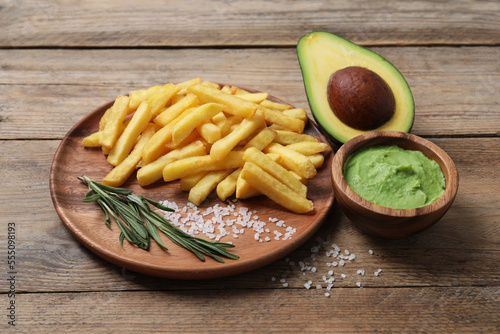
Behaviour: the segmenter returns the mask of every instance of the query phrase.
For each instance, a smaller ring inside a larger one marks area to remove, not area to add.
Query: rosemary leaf
[[[159,231],[166,235],[173,243],[191,252],[201,261],[205,261],[205,255],[210,257],[219,262],[225,262],[220,256],[235,260],[240,257],[228,252],[227,248],[234,248],[232,244],[211,241],[193,236],[177,228],[162,216],[150,208],[149,204],[163,211],[175,211],[158,202],[144,197],[132,194],[132,190],[108,186],[94,181],[85,176],[77,177],[90,188],[82,202],[97,202],[106,215],[105,224],[111,229],[110,216],[114,218],[120,230],[119,242],[122,246],[124,239],[133,244],[148,251],[151,237],[162,249],[167,249],[160,237]]]

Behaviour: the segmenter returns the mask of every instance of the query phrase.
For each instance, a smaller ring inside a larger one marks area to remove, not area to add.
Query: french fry
[[[129,109],[128,107],[129,101],[129,96],[118,96],[113,105],[106,123],[105,127],[102,131],[102,135],[100,139],[101,146],[108,148],[112,148],[116,142],[118,138],[120,127],[128,113]]]
[[[264,152],[269,153],[275,153],[280,155],[281,159],[280,163],[285,167],[290,170],[294,171],[298,174],[308,179],[314,177],[317,173],[316,169],[310,160],[306,156],[288,148],[277,143],[272,143],[264,149]]]
[[[106,125],[110,114],[112,110],[112,107],[111,107],[107,109],[101,118],[99,122],[99,131],[105,130],[104,129]]]
[[[236,182],[236,198],[241,199],[246,199],[254,197],[260,196],[263,194],[251,186],[246,180],[241,177],[241,173],[240,173],[238,178]],[[270,153],[269,153],[265,155],[275,163],[279,161],[280,157],[278,154]],[[239,168],[240,172],[241,172],[242,168]]]
[[[282,111],[283,114],[288,116],[296,118],[301,120],[305,123],[307,123],[308,119],[307,112],[302,108],[296,108],[292,109],[289,109]]]
[[[145,129],[141,135],[137,143],[131,153],[117,166],[112,169],[106,176],[102,181],[103,184],[114,187],[117,187],[123,184],[131,175],[135,169],[137,165],[141,159],[141,155],[142,149],[146,142],[151,138],[155,131],[154,126],[150,123]]]
[[[137,173],[137,177],[138,181],[141,186],[146,186],[155,182],[158,180],[162,179],[164,167],[169,163],[177,160],[195,156],[201,156],[206,155],[206,150],[204,145],[199,141],[195,141],[185,146],[171,151],[162,156],[156,160],[142,167]]]
[[[239,176],[236,182],[236,193],[235,191],[236,198],[241,199],[246,199],[264,195],[261,192],[251,186],[251,185],[247,180],[242,178],[241,173],[243,169],[241,167]]]
[[[203,177],[195,186],[190,189],[188,199],[190,202],[197,206],[200,205],[215,188],[219,182],[221,182],[230,172],[230,170],[218,170],[209,172],[205,175]]]
[[[203,81],[201,84],[205,86],[214,88],[220,90],[220,85],[209,81]]]
[[[236,90],[232,88],[234,88],[235,87],[231,87],[227,85],[226,85],[221,88],[222,93],[223,92],[229,94],[234,95]]]
[[[207,141],[208,143],[212,144],[218,140],[221,139],[222,135],[221,129],[216,125],[210,122],[206,122],[196,127],[197,131],[201,137]]]
[[[172,84],[167,84],[160,87],[157,92],[156,92],[151,96],[147,99],[148,105],[149,104],[151,109],[151,113],[155,116],[159,114],[161,110],[165,107],[172,97],[179,92],[180,88]]]
[[[196,127],[209,120],[221,111],[225,107],[221,104],[213,103],[207,103],[198,107],[183,118],[174,126],[172,134],[172,141],[174,145],[179,143],[189,136],[190,133],[196,129]]]
[[[267,99],[268,95],[268,93],[260,92],[262,93],[252,93],[236,94],[236,96],[247,101],[253,102],[254,103],[259,104],[263,101]]]
[[[200,172],[207,172],[216,170],[231,169],[242,167],[244,162],[242,158],[244,152],[232,151],[227,155],[226,159],[219,161],[215,160],[208,155],[207,156],[193,157],[183,159],[172,162],[166,165],[163,171],[163,179],[167,182],[182,178]]]
[[[220,128],[221,132],[221,137],[223,137],[229,133],[231,129],[231,124],[226,116],[223,112],[221,112],[212,118],[212,122]]]
[[[86,137],[82,140],[82,145],[85,147],[101,147],[100,140],[102,133],[101,131],[97,131]]]
[[[278,111],[260,106],[259,109],[264,112],[265,119],[267,123],[279,125],[279,126],[292,131],[299,133],[303,132],[305,126],[305,122],[301,120],[284,114]]]
[[[159,90],[161,86],[157,85],[159,86],[153,86],[149,88],[132,91],[129,94],[129,109],[132,110],[136,110],[143,101],[145,101],[153,95]]]
[[[218,198],[222,201],[224,201],[229,197],[235,193],[236,189],[236,185],[239,175],[241,172],[242,168],[238,168],[232,172],[217,185],[216,192],[218,196]]]
[[[243,156],[243,160],[246,162],[251,162],[253,163],[268,173],[282,183],[301,196],[306,197],[307,195],[307,187],[303,184],[286,169],[282,166],[275,162],[265,154],[261,151],[256,148],[252,147],[246,150]]]
[[[168,124],[156,132],[150,140],[146,144],[143,149],[143,155],[142,157],[145,163],[148,164],[165,154],[169,150],[164,146],[167,142],[171,141],[172,137],[172,133],[174,128],[176,124],[194,109],[192,108],[186,110]]]
[[[187,88],[195,84],[200,84],[202,83],[202,79],[199,77],[192,79],[179,83],[176,84],[177,87],[180,88],[179,94],[185,95],[187,91]]]
[[[250,162],[246,162],[241,172],[240,176],[249,183],[257,190],[278,204],[296,213],[306,213],[313,210],[313,202],[295,192],[256,165]]]
[[[180,179],[180,189],[183,191],[189,191],[208,173],[206,172],[200,172],[195,174],[189,175]]]
[[[319,154],[315,154],[307,156],[308,160],[309,159],[316,169],[320,168],[323,165],[324,161],[324,157],[322,154],[318,153]]]
[[[264,101],[259,104],[263,107],[276,110],[280,110],[281,111],[289,109],[293,109],[293,107],[289,105],[267,100]]]
[[[306,141],[309,142],[317,142],[318,140],[314,137],[310,135],[304,134],[299,134],[292,131],[282,130],[275,130],[276,132],[276,136],[274,140],[276,142],[282,145],[289,145],[294,143]]]
[[[166,125],[178,116],[184,111],[190,108],[197,107],[200,103],[197,97],[193,94],[188,94],[176,103],[167,108],[154,118],[153,122],[161,126],[165,126]]]
[[[285,146],[304,155],[308,156],[316,154],[325,151],[331,147],[328,144],[320,142],[298,142]]]
[[[200,135],[197,131],[193,131],[192,133],[181,142],[178,144],[174,144],[171,140],[166,143],[165,142],[165,147],[169,150],[173,150],[187,145],[188,144],[197,141],[202,141],[206,148],[208,148],[208,144]]]
[[[227,94],[223,92],[218,89],[212,87],[208,87],[200,84],[195,84],[195,85],[188,87],[188,91],[196,95],[199,99],[201,103],[208,103],[213,102],[225,105],[224,111],[231,114],[246,118],[250,118],[254,115],[257,108],[256,104],[242,99],[234,95]]]
[[[145,101],[141,103],[128,125],[119,137],[114,146],[109,153],[107,159],[110,164],[116,166],[124,160],[130,152],[134,146],[138,137],[148,125],[153,115],[148,103]]]
[[[253,118],[249,119],[245,119],[239,124],[237,128],[224,137],[214,143],[211,148],[210,152],[210,156],[215,160],[221,160],[242,140],[247,137],[256,130],[262,125],[264,120],[262,112],[258,111]]]
[[[272,142],[276,136],[276,131],[273,130],[267,127],[263,129],[258,133],[243,147],[243,151],[250,147],[254,147],[258,149],[258,150],[262,150]]]

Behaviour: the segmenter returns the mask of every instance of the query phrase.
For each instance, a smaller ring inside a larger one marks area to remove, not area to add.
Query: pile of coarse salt
[[[342,252],[341,248],[334,243],[330,245],[329,241],[323,241],[317,246],[311,247],[311,256],[296,264],[288,258],[284,260],[290,265],[292,272],[288,271],[279,281],[283,287],[288,287],[289,283],[286,280],[286,275],[294,272],[302,272],[302,276],[306,276],[306,272],[317,273],[318,269],[314,264],[318,259],[318,254],[322,248],[326,248],[325,255],[327,260],[326,264],[330,269],[322,276],[321,283],[315,284],[310,279],[303,285],[307,289],[313,288],[320,290],[324,288],[327,290],[324,294],[326,297],[330,297],[330,291],[334,286],[335,279],[346,279],[347,277],[346,273],[341,273],[342,269],[346,264],[354,262],[356,258],[355,254],[346,249]],[[356,274],[360,276],[365,276],[366,270],[364,269],[357,269]],[[378,277],[383,269],[379,269],[374,272],[374,276]],[[361,281],[357,281],[356,286],[360,288],[362,287]],[[373,250],[369,250],[368,253],[372,256],[374,254]],[[276,277],[272,277],[271,280],[276,282]]]
[[[180,209],[176,202],[166,200],[160,203],[174,210],[171,212],[162,211],[167,219],[175,226],[187,233],[194,236],[202,234],[214,241],[221,241],[222,238],[227,237],[237,239],[248,230],[252,230],[254,240],[258,242],[269,242],[273,240],[287,240],[292,238],[292,235],[296,233],[296,228],[286,225],[285,221],[279,219],[274,217],[270,217],[265,220],[260,219],[256,210],[250,210],[246,207],[241,207],[237,208],[235,204],[238,200],[228,201],[226,206],[218,203],[203,210],[201,210],[190,201]],[[232,241],[226,241],[225,242],[232,243]]]

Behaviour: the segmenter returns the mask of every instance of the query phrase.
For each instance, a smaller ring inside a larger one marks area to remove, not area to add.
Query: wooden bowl
[[[335,196],[341,208],[351,221],[360,229],[370,234],[392,239],[403,238],[415,234],[436,223],[448,210],[455,198],[458,188],[458,172],[452,160],[441,148],[429,141],[417,136],[406,133],[390,131],[379,131],[363,134],[348,141],[337,151],[332,164],[332,176]],[[437,200],[430,204],[422,207],[411,209],[395,209],[381,206],[364,199],[349,187],[343,175],[343,166],[346,160],[351,154],[368,147],[381,145],[396,145],[407,150],[417,150],[438,163],[444,175],[446,184],[444,193]]]

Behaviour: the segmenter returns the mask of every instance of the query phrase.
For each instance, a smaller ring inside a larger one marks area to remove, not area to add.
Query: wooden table
[[[18,1],[0,0],[0,213],[0,251],[2,259],[1,332],[192,332],[489,332],[500,332],[500,226],[500,3],[496,1],[304,1]],[[264,90],[309,111],[295,49],[299,37],[314,30],[326,30],[368,47],[386,57],[400,69],[413,90],[417,112],[412,133],[429,139],[447,151],[457,165],[460,176],[459,194],[450,210],[438,224],[416,236],[395,242],[371,237],[354,228],[336,204],[316,235],[288,256],[263,268],[233,277],[204,281],[181,281],[156,278],[134,273],[106,262],[80,245],[63,225],[52,205],[49,190],[49,171],[54,152],[68,130],[91,110],[121,93],[162,83],[183,81],[194,77]],[[325,241],[357,255],[355,260],[335,269],[336,280],[328,298],[322,277],[330,270],[324,249],[311,259],[311,249]],[[9,227],[15,227],[15,267],[8,268]],[[299,271],[298,261],[309,261],[317,270]],[[8,324],[10,314],[15,316],[15,327]],[[311,290],[303,285],[312,280]]]

